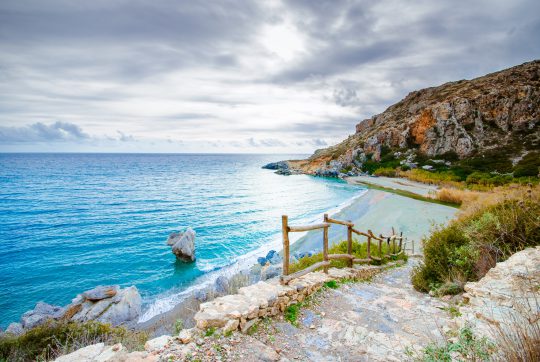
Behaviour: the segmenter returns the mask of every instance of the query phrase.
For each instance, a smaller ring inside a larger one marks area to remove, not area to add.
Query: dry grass
[[[495,205],[499,203],[514,200],[522,200],[527,199],[540,202],[540,185],[531,185],[525,186],[517,184],[511,184],[503,186],[488,189],[485,191],[476,191],[459,188],[446,187],[438,190],[433,197],[440,201],[453,203],[461,205],[459,217],[462,218],[474,214],[487,207]]]
[[[468,194],[464,192],[460,195],[465,195],[462,199],[462,205],[460,215],[460,217],[465,217],[476,213],[484,208],[498,204],[502,202],[507,202],[515,200],[529,200],[538,203],[540,202],[540,185],[530,185],[526,186],[515,184],[503,186],[493,188],[489,191],[485,192],[472,191]],[[457,196],[458,191],[454,192]]]
[[[511,362],[530,361],[540,361],[540,316],[538,313],[540,306],[540,300],[537,293],[522,291],[523,294],[515,297],[514,302],[515,304],[510,313],[504,314],[504,324],[500,323],[494,323],[490,324],[491,327],[490,334],[494,336],[494,340],[498,348],[498,355],[502,360]],[[528,288],[533,291],[539,287],[531,283]]]
[[[435,198],[441,201],[448,202],[461,205],[474,202],[481,196],[481,193],[477,191],[472,191],[463,189],[449,188],[442,188],[436,192]]]

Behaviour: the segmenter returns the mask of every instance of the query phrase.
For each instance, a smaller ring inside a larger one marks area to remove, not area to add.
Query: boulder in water
[[[169,237],[167,241],[168,245],[172,246],[172,251],[181,261],[191,262],[195,261],[195,236],[196,234],[194,230],[189,227],[184,232],[172,233]]]

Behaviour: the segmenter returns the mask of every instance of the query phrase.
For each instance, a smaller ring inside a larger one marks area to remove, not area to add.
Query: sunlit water
[[[101,284],[136,285],[144,298],[144,319],[171,308],[186,291],[211,281],[210,276],[238,267],[239,261],[246,265],[271,248],[279,248],[280,216],[287,213],[293,222],[311,222],[322,213],[336,207],[364,191],[341,181],[303,176],[280,176],[260,167],[265,163],[282,159],[302,157],[298,155],[247,155],[75,154],[0,154],[0,326],[5,327],[40,300],[54,304],[65,305],[78,293]],[[169,233],[190,226],[196,231],[196,262],[191,264],[178,263],[165,242]]]

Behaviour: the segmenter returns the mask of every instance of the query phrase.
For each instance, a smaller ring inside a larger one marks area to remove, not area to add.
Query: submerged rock
[[[191,262],[195,261],[195,238],[196,234],[194,230],[189,227],[183,232],[171,233],[167,241],[168,245],[172,246],[172,251],[181,261]]]

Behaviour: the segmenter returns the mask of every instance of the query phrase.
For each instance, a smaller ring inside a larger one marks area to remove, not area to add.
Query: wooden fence
[[[380,235],[376,237],[370,229],[365,233],[354,228],[354,224],[350,221],[343,221],[330,218],[325,214],[323,223],[306,226],[290,226],[288,223],[288,216],[283,214],[282,219],[283,249],[283,274],[281,277],[281,282],[286,284],[292,280],[322,267],[325,273],[328,273],[328,268],[330,264],[330,260],[336,260],[340,259],[348,261],[348,265],[352,267],[354,263],[368,263],[374,261],[382,262],[382,246],[385,241],[388,247],[385,257],[397,256],[403,253],[405,249],[405,240],[401,232],[398,236],[392,227],[392,235],[386,236]],[[323,229],[323,260],[293,274],[289,274],[290,248],[289,233],[294,232],[302,232]],[[328,254],[328,231],[332,224],[342,225],[347,227],[347,254]],[[363,236],[367,238],[367,257],[364,259],[356,258],[353,254],[352,249],[353,233],[359,236]],[[371,243],[373,239],[378,242],[378,257],[371,255]]]

